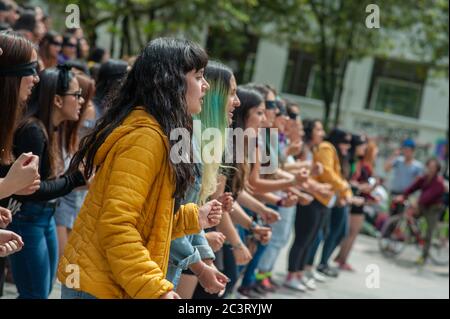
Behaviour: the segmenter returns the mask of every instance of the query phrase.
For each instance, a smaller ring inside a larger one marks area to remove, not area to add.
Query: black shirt
[[[73,173],[69,173],[55,179],[50,179],[51,172],[47,138],[42,126],[38,122],[34,121],[26,125],[18,130],[15,135],[14,140],[13,152],[16,158],[23,153],[31,152],[35,155],[39,156],[39,172],[41,179],[40,189],[32,195],[26,196],[20,196],[14,195],[13,198],[21,202],[37,201],[42,202],[49,201],[65,195],[71,192],[74,188],[85,185],[85,181],[82,173],[78,171]],[[0,166],[0,177],[6,176],[10,166]],[[0,205],[8,201],[3,200]]]

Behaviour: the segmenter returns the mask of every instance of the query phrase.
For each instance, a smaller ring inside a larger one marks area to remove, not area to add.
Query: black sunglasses
[[[50,44],[53,45],[61,47],[63,44],[64,43],[60,42],[52,40],[53,41],[49,41]]]
[[[275,101],[267,101],[265,102],[266,108],[267,109],[271,109],[269,110],[276,109],[277,109],[277,105]]]
[[[61,95],[65,96],[74,96],[79,100],[81,99],[82,95],[82,91],[81,89],[77,91],[72,93],[67,93]]]

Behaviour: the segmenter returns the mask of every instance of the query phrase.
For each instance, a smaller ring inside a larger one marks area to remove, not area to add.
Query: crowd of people
[[[149,42],[136,58],[129,61],[111,59],[106,50],[88,44],[81,29],[68,29],[62,34],[52,30],[51,21],[39,7],[20,7],[12,0],[0,0],[0,194],[0,272],[0,290],[7,273],[11,274],[20,298],[48,299],[57,277],[61,283],[62,298],[72,299],[121,298],[261,298],[283,286],[299,292],[320,289],[319,283],[338,276],[339,271],[352,270],[349,259],[353,244],[363,224],[365,207],[380,200],[374,192],[379,182],[374,182],[377,141],[362,134],[354,134],[338,128],[325,132],[322,121],[302,118],[301,105],[282,97],[271,85],[256,83],[238,84],[231,68],[217,61],[210,60],[205,50],[191,41],[172,38],[157,38]],[[418,189],[422,190],[419,204],[432,229],[442,214],[444,187],[439,161],[430,158],[425,169],[414,157],[414,141],[406,140],[400,153],[387,160],[385,170],[393,170],[392,194],[400,201]],[[175,163],[172,156],[179,140],[171,138],[173,130],[184,127],[191,139],[189,159]],[[200,120],[202,132],[213,127],[222,136],[214,145],[215,161],[205,159],[211,150],[193,128],[193,120]],[[283,283],[277,281],[272,274],[282,249],[289,244],[292,234],[294,238],[290,247],[287,274]],[[261,158],[264,153],[278,166],[267,175]],[[229,129],[250,131],[243,143],[229,143],[238,138]],[[238,151],[250,155],[252,141],[256,146],[254,160],[238,161]],[[233,163],[224,160],[228,145],[245,149],[232,149]],[[74,279],[72,271],[75,264],[79,276]],[[330,264],[333,256],[337,266]]]

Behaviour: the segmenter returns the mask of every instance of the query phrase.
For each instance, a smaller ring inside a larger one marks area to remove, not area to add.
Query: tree
[[[444,0],[401,1],[385,0],[379,3],[381,28],[368,28],[365,22],[368,15],[366,9],[372,1],[320,0],[300,0],[296,1],[288,1],[286,6],[290,14],[276,22],[278,37],[282,36],[290,42],[301,41],[305,45],[310,45],[314,47],[315,56],[320,68],[320,78],[324,108],[323,123],[328,127],[333,101],[335,105],[335,113],[333,126],[338,126],[340,120],[341,104],[341,96],[344,89],[344,76],[349,62],[367,56],[384,55],[393,48],[395,39],[394,34],[398,31],[404,31],[408,36],[409,44],[416,49],[415,53],[424,57],[430,66],[442,65],[448,63],[448,2]],[[410,32],[413,28],[419,29],[419,33]]]

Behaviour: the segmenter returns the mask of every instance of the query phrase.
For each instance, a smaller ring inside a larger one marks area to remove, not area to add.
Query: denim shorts
[[[55,211],[55,220],[57,226],[63,226],[69,228],[67,229],[72,229],[76,218],[81,207],[83,203],[86,193],[85,191],[74,191],[59,199],[59,205]]]
[[[65,285],[61,285],[61,299],[99,299],[85,292],[66,287]]]

